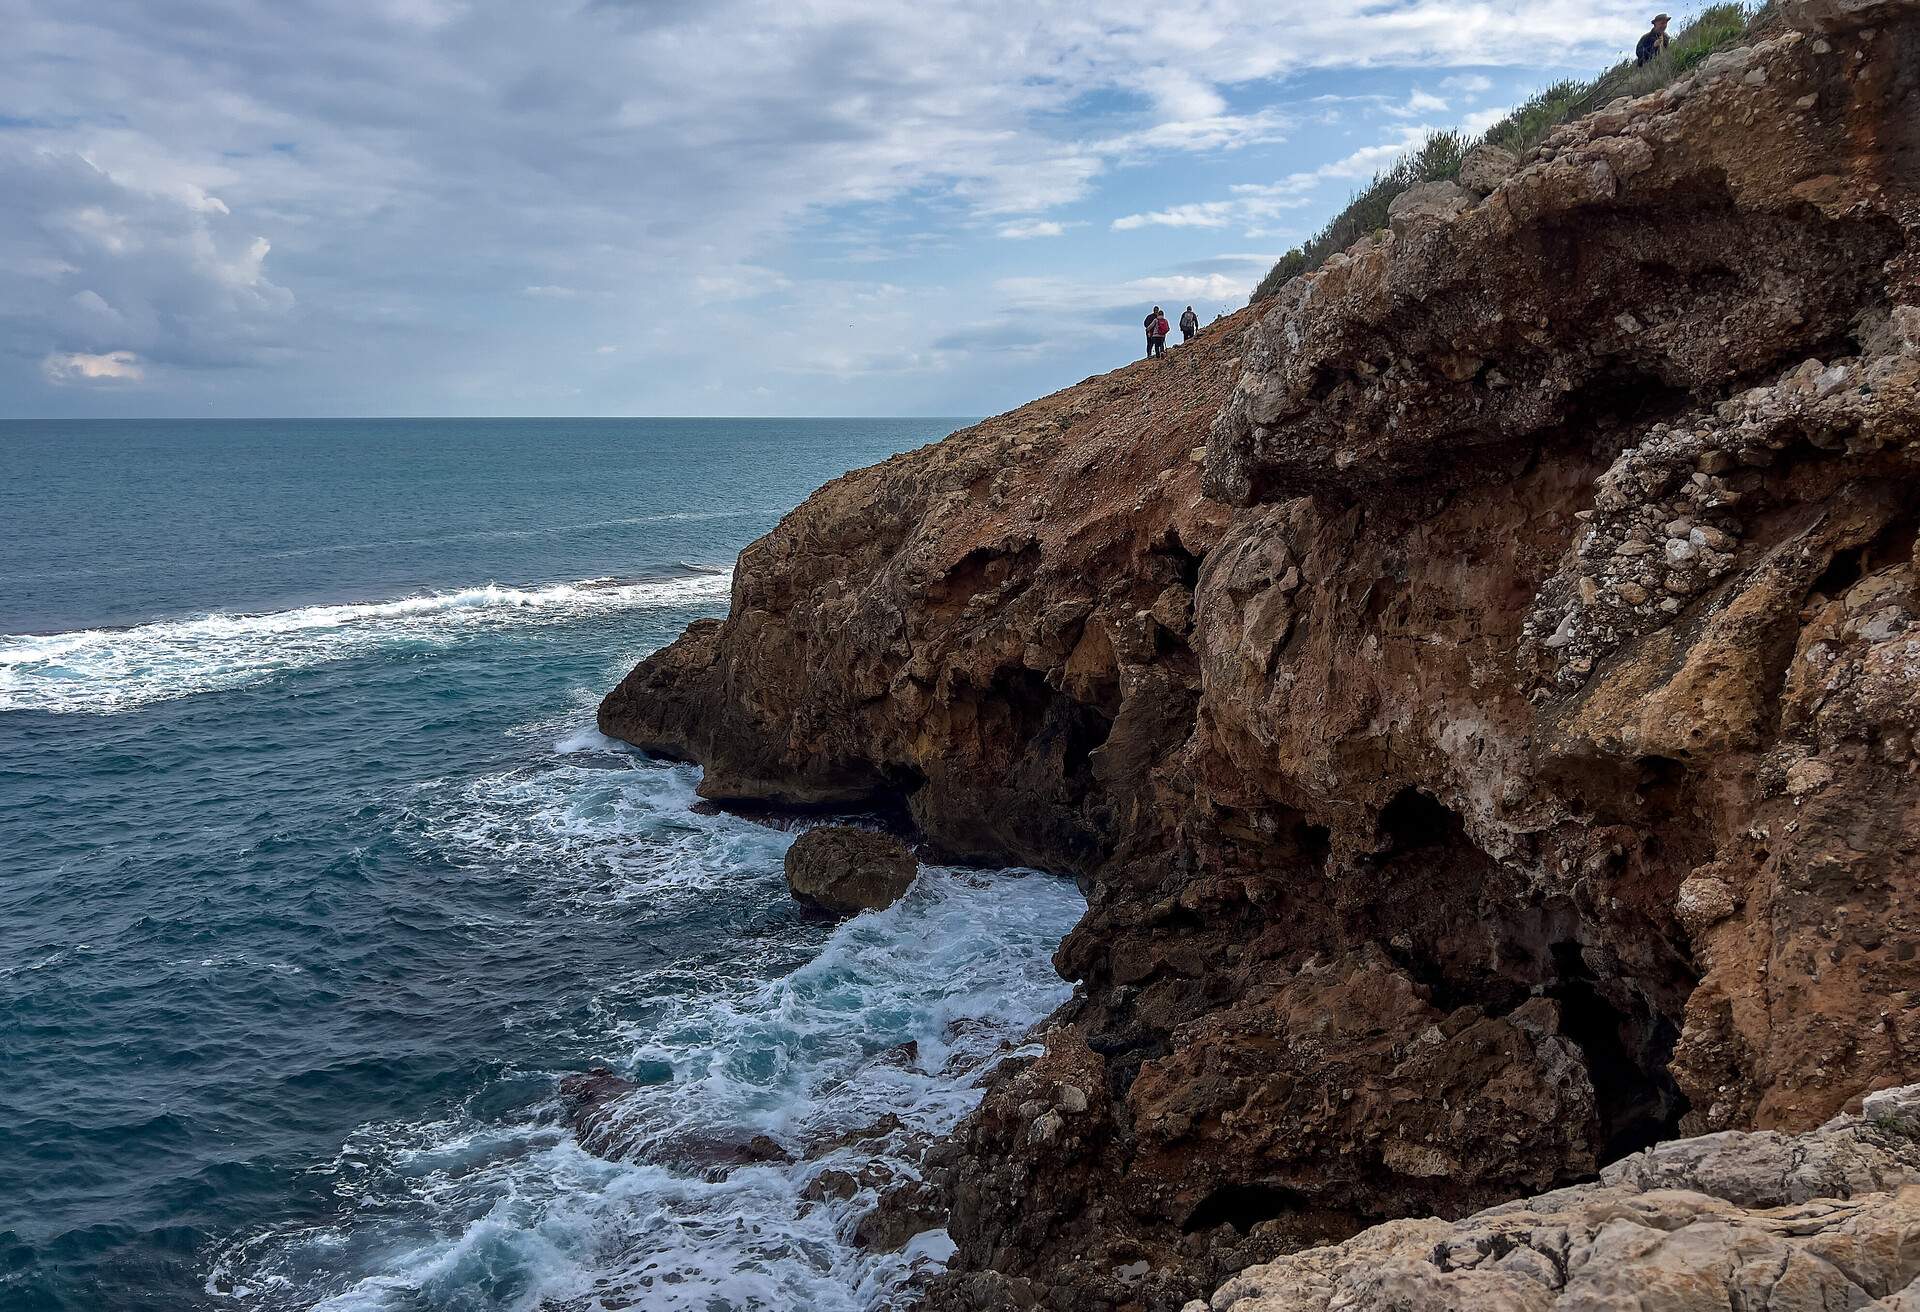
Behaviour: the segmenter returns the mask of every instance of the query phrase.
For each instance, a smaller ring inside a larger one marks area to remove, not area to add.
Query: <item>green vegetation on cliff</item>
[[[1330,255],[1387,226],[1389,206],[1401,193],[1420,183],[1455,179],[1468,149],[1482,141],[1519,153],[1532,149],[1557,127],[1621,97],[1635,97],[1649,93],[1687,73],[1716,51],[1740,44],[1769,16],[1770,7],[1750,9],[1736,2],[1710,5],[1675,35],[1667,52],[1641,67],[1626,59],[1589,82],[1571,78],[1552,84],[1521,104],[1477,139],[1453,130],[1431,133],[1419,147],[1374,176],[1333,219],[1301,245],[1285,253],[1256,288],[1251,298],[1255,303],[1275,293],[1292,278],[1318,268]]]

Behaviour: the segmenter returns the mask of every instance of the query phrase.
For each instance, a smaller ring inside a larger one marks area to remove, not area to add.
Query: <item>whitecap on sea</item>
[[[115,713],[157,701],[244,686],[285,672],[356,657],[383,647],[444,644],[474,633],[515,626],[564,623],[618,611],[709,603],[728,594],[731,571],[710,571],[658,579],[590,579],[535,588],[484,586],[375,602],[312,606],[261,614],[215,614],[114,629],[83,630],[46,635],[0,635],[0,710],[36,710],[57,713]]]

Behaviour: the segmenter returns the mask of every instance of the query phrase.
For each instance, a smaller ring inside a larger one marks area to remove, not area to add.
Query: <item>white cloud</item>
[[[1296,172],[1272,183],[1236,184],[1230,187],[1231,199],[1196,202],[1155,211],[1117,217],[1109,226],[1116,232],[1153,227],[1216,229],[1244,226],[1249,237],[1268,236],[1268,230],[1257,225],[1307,205],[1311,191],[1324,181],[1366,178],[1389,165],[1424,138],[1431,129],[1423,125],[1396,129],[1388,140],[1355,150],[1348,155],[1313,169]]]
[[[755,264],[737,263],[700,274],[693,279],[695,295],[706,301],[743,299],[787,289],[792,284],[785,275],[772,268]]]
[[[149,189],[105,170],[77,152],[0,146],[0,249],[0,360],[39,360],[41,378],[62,381],[138,378],[145,360],[187,367],[227,367],[258,361],[276,347],[275,335],[293,308],[293,295],[268,277],[269,240],[249,230],[224,204],[213,204],[190,188],[172,185]]]
[[[130,351],[119,350],[101,354],[93,354],[74,352],[49,354],[41,361],[41,368],[48,380],[57,384],[141,381],[145,376],[140,358]]]
[[[1511,113],[1511,107],[1494,107],[1468,113],[1460,122],[1460,129],[1469,135],[1476,136],[1483,134]]]
[[[997,229],[997,235],[1003,238],[1017,240],[1058,237],[1064,235],[1065,227],[1061,222],[1038,220],[1008,222]]]
[[[755,297],[785,287],[813,295],[821,269],[884,260],[889,277],[953,278],[900,320],[876,316],[856,331],[926,360],[954,358],[926,346],[960,315],[976,284],[941,257],[922,273],[912,260],[951,241],[968,260],[980,238],[1059,223],[1058,206],[1089,201],[1121,169],[1151,168],[1168,156],[1276,147],[1304,129],[1307,113],[1278,105],[1285,82],[1308,70],[1372,68],[1411,116],[1435,113],[1407,94],[1411,82],[1464,97],[1483,66],[1598,64],[1633,39],[1643,15],[1624,0],[1418,0],[1342,9],[1292,0],[1203,0],[1120,15],[1090,3],[909,6],[894,0],[719,0],[675,7],[652,0],[589,0],[555,7],[478,5],[452,0],[373,0],[315,8],[296,25],[269,6],[205,0],[219,43],[161,6],[76,7],[56,0],[10,0],[0,58],[9,124],[0,141],[0,411],[32,408],[45,357],[134,351],[169,388],[236,378],[235,365],[283,365],[276,387],[357,411],[436,407],[440,390],[521,370],[593,368],[577,337],[528,334],[529,301],[567,301],[586,342],[628,333],[637,307],[704,298],[703,312],[738,335],[730,367],[745,377],[786,343]],[[1228,232],[1297,207],[1302,189],[1283,187],[1154,210],[1130,226]],[[649,370],[644,385],[695,393],[715,380],[689,347],[690,367]],[[865,367],[865,347],[826,362],[843,377]]]
[[[1480,74],[1460,74],[1443,78],[1440,84],[1443,88],[1471,97],[1483,94],[1491,90],[1494,84],[1490,78]]]
[[[1220,228],[1228,226],[1242,215],[1242,206],[1229,200],[1186,204],[1158,211],[1131,214],[1114,219],[1109,226],[1115,231],[1129,231],[1151,226],[1178,228]]]

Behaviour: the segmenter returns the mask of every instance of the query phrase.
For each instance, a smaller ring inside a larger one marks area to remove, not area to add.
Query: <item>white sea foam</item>
[[[248,685],[284,672],[351,658],[387,646],[443,644],[471,632],[521,625],[561,623],[596,614],[712,602],[727,595],[731,573],[719,571],[682,577],[634,581],[590,580],[526,589],[495,585],[367,603],[314,606],[256,615],[213,614],[113,630],[86,630],[38,636],[0,635],[0,711],[29,709],[59,713],[115,713],[162,700]]]
[[[421,786],[408,806],[417,842],[434,857],[476,871],[511,869],[517,878],[540,881],[554,899],[586,913],[638,903],[660,908],[754,877],[778,881],[783,854],[795,835],[726,815],[695,812],[698,768],[641,760],[623,746],[585,729],[560,743],[554,761],[463,781],[437,781]],[[597,764],[584,758],[617,754],[621,759]]]
[[[561,755],[590,754],[613,754],[626,753],[632,750],[629,746],[600,732],[597,728],[586,726],[569,732],[553,746],[554,753]]]
[[[952,1252],[944,1232],[926,1231],[895,1254],[870,1254],[851,1243],[852,1227],[875,1200],[880,1172],[913,1179],[917,1141],[948,1128],[978,1099],[977,1082],[999,1051],[1066,996],[1048,956],[1083,905],[1070,884],[1043,876],[927,869],[903,902],[839,926],[815,959],[779,980],[721,982],[680,999],[662,1020],[632,1034],[628,1070],[671,1068],[672,1082],[636,1090],[607,1115],[623,1153],[614,1161],[591,1153],[550,1119],[503,1126],[463,1121],[366,1128],[332,1166],[355,1213],[338,1224],[258,1235],[222,1253],[207,1290],[259,1308],[321,1307],[330,1312],[387,1312],[422,1307],[557,1308],[642,1307],[667,1312],[861,1311],[885,1307],[915,1269],[938,1268]],[[795,1161],[715,1168],[712,1147],[738,1143],[766,1133],[794,1152]],[[802,1195],[823,1170],[863,1171],[867,1181],[851,1199],[808,1202]],[[888,1116],[893,1129],[828,1148],[838,1137]]]

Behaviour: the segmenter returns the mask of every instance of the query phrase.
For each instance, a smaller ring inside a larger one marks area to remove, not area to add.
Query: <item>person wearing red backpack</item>
[[[1165,352],[1165,340],[1170,330],[1170,325],[1160,307],[1156,306],[1145,322],[1147,332],[1148,358],[1163,357]]]

